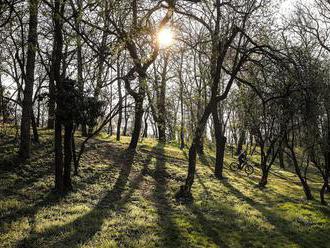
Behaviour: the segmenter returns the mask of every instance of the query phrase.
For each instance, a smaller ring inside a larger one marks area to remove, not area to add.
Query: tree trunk
[[[31,152],[31,132],[30,130],[32,114],[32,110],[33,100],[32,102],[33,95],[34,77],[35,65],[36,49],[38,40],[37,39],[38,12],[38,0],[29,0],[29,21],[28,42],[28,46],[25,79],[25,87],[23,92],[24,96],[22,104],[21,134],[20,151],[19,150],[20,155],[23,160],[30,158]]]
[[[314,199],[312,195],[311,190],[308,184],[306,179],[302,177],[299,177],[300,180],[302,184],[305,195],[307,200],[312,200]]]
[[[38,98],[37,103],[37,114],[36,123],[36,127],[40,127],[40,121],[41,109],[39,108],[41,108],[40,104],[40,100]]]
[[[223,179],[223,167],[224,163],[225,147],[227,139],[225,136],[220,136],[219,140],[216,140],[216,157],[215,172],[215,176],[219,179]]]
[[[295,171],[303,187],[304,192],[307,200],[312,200],[313,198],[311,191],[306,179],[302,176],[301,172],[297,159],[293,146],[292,148],[291,146],[287,148],[289,148],[291,153],[291,157],[293,164],[295,168]]]
[[[77,56],[77,78],[79,93],[82,98],[84,97],[84,90],[83,71],[83,64],[82,45],[82,39],[80,35],[76,36]],[[82,12],[82,4],[81,0],[77,0],[78,9],[74,9],[75,13],[75,27],[80,33],[81,27],[81,22],[80,18],[79,18]],[[87,130],[86,124],[85,123],[81,123],[81,132],[82,136],[86,137],[88,135]]]
[[[326,205],[327,205],[327,203],[325,199],[325,195],[326,191],[329,186],[329,184],[328,177],[325,177],[324,180],[322,187],[320,191],[320,194],[321,204]]]
[[[166,142],[166,135],[164,123],[158,123],[158,132],[159,138],[158,136],[159,142],[164,143]]]
[[[185,185],[181,186],[180,190],[179,191],[176,195],[177,199],[185,198],[188,199],[192,199],[191,188],[193,184],[196,169],[196,165],[197,147],[198,146],[202,136],[208,119],[211,113],[211,106],[214,105],[211,101],[205,109],[205,110],[202,117],[198,123],[195,131],[193,141],[190,147],[189,152],[189,161],[187,179],[186,177]]]
[[[62,143],[62,126],[60,121],[58,117],[55,121],[55,189],[61,194],[64,190],[63,177],[63,162]]]
[[[122,100],[121,84],[121,80],[118,80],[118,86],[119,100],[119,104],[118,108],[119,106],[118,119],[117,123],[116,140],[119,141],[120,139],[122,118],[122,108],[123,102],[122,104],[123,98]],[[117,70],[119,69],[118,67]]]
[[[180,137],[180,147],[181,151],[185,146],[184,133],[184,114],[183,91],[183,87],[181,83],[180,85],[180,106],[181,114]]]
[[[110,137],[111,135],[112,137],[113,133],[112,120],[111,122],[110,120],[108,127],[108,133]],[[90,134],[94,133],[93,132],[93,129],[92,128]]]
[[[165,54],[167,54],[164,59],[164,65],[163,70],[161,75],[161,79],[159,89],[157,89],[157,108],[158,113],[157,120],[158,132],[159,138],[159,142],[164,143],[166,142],[166,106],[165,108],[166,102],[165,103],[166,93],[166,79],[168,60],[168,53]]]
[[[64,193],[63,168],[63,164],[62,141],[62,127],[61,110],[62,100],[58,92],[64,92],[61,78],[60,69],[62,58],[63,39],[62,32],[63,23],[60,17],[64,14],[63,12],[64,8],[63,4],[61,0],[55,0],[53,16],[54,22],[54,41],[53,62],[54,64],[52,65],[53,69],[54,80],[56,81],[56,101],[57,105],[55,113],[55,189],[60,193]]]
[[[127,129],[129,117],[127,111],[127,97],[125,97],[125,101],[124,102],[125,106],[124,111],[124,122],[123,135],[126,136],[127,136]]]
[[[48,111],[48,115],[47,128],[50,129],[54,129],[55,113],[55,86],[54,79],[50,79],[52,78],[50,76],[49,85],[49,94]],[[52,72],[52,69],[51,70]]]
[[[183,87],[184,89],[183,82],[182,73],[183,55],[184,57],[183,53],[181,53],[181,57],[179,70],[178,73],[180,85],[180,107],[181,115],[180,132],[180,148],[181,150],[184,149],[185,145],[184,128],[184,109],[183,92]]]
[[[78,171],[79,163],[79,162],[76,155],[76,150],[75,139],[74,135],[75,131],[75,128],[72,133],[72,154],[74,166],[74,174],[76,177],[79,173]]]
[[[280,147],[278,153],[279,158],[279,162],[280,168],[285,169],[284,158],[284,156],[283,147]]]
[[[94,95],[95,98],[98,99],[101,92],[101,90],[103,86],[103,81],[104,65],[106,57],[105,54],[106,47],[106,43],[108,38],[108,33],[105,31],[104,31],[102,36],[100,50],[98,61],[98,70],[96,86],[95,88]]]
[[[33,134],[33,139],[35,143],[39,143],[39,138],[37,126],[35,118],[33,113],[33,109],[32,111],[32,114],[31,119]]]
[[[241,129],[239,133],[239,137],[237,147],[237,154],[238,156],[241,152],[243,148],[243,145],[245,141],[246,131],[243,129]]]
[[[0,115],[2,115],[2,121],[4,125],[6,122],[6,104],[4,100],[4,97],[5,89],[2,84],[2,76],[0,72],[0,112],[1,110]]]
[[[71,175],[72,152],[72,147],[73,123],[67,123],[65,124],[64,143],[64,171],[63,178],[64,190],[65,192],[68,191],[72,190]]]
[[[262,176],[259,182],[258,186],[261,188],[265,188],[268,182],[268,178],[269,172],[265,167],[266,167],[266,165],[262,165],[262,171],[261,169],[262,175]]]
[[[143,138],[147,138],[148,136],[148,116],[149,116],[148,112],[145,112],[144,121],[144,125]]]
[[[55,76],[55,69],[56,65],[55,65],[57,58],[57,54],[56,54],[58,47],[57,49],[58,44],[56,44],[55,39],[55,37],[54,37],[52,54],[51,61],[50,71],[49,80],[49,96],[48,109],[48,113],[47,128],[50,129],[54,129],[56,111],[55,109],[56,97]]]
[[[136,149],[138,143],[141,130],[141,126],[143,114],[144,113],[143,106],[144,95],[139,94],[139,98],[138,96],[135,100],[135,111],[134,128],[132,134],[131,141],[129,145],[129,149],[134,150]]]
[[[185,146],[184,131],[182,126],[181,124],[180,137],[180,149],[183,150]]]
[[[199,155],[204,155],[204,136],[203,134],[200,138],[199,142],[196,143],[196,150]]]
[[[197,141],[196,143],[196,152],[200,155],[204,155],[204,130],[199,137],[198,143]],[[201,109],[202,109],[200,100],[198,100],[197,119],[199,120],[201,117],[201,113],[200,115]]]
[[[215,175],[218,179],[222,179],[223,177],[223,163],[225,150],[226,138],[222,133],[221,123],[220,122],[218,114],[217,107],[212,113],[214,125],[215,132],[216,148],[216,156],[215,171]]]

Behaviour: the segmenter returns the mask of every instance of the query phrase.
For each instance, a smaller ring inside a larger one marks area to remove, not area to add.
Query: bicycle
[[[243,170],[243,168],[245,172],[249,177],[252,173],[253,175],[254,169],[252,165],[248,163],[248,158],[241,164],[243,165],[238,164],[240,163],[236,161],[231,163],[229,167],[233,171]]]

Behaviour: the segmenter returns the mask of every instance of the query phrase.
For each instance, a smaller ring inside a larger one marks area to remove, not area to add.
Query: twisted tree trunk
[[[129,145],[129,149],[131,150],[135,150],[137,146],[139,139],[141,130],[143,113],[144,113],[143,106],[144,97],[144,93],[142,92],[140,92],[138,96],[135,100],[135,111],[134,128],[132,134],[131,141]]]

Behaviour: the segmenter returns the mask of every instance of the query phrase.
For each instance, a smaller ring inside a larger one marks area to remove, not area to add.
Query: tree
[[[32,109],[33,101],[32,103],[33,93],[34,79],[35,61],[37,45],[37,37],[38,15],[38,8],[39,0],[29,0],[29,22],[28,41],[28,45],[26,67],[25,72],[23,72],[23,76],[25,80],[25,86],[23,92],[24,96],[22,104],[21,133],[20,151],[19,152],[22,159],[26,159],[30,158],[31,152],[31,136],[30,132],[32,113]]]
[[[50,97],[55,97],[57,103],[55,113],[55,189],[60,193],[70,190],[72,188],[71,181],[68,177],[70,175],[66,169],[66,181],[64,178],[63,151],[62,153],[62,119],[61,115],[63,112],[63,108],[61,108],[62,99],[60,93],[64,93],[63,80],[61,77],[61,68],[60,68],[62,59],[63,39],[63,35],[62,31],[63,25],[63,19],[65,8],[65,2],[61,2],[60,0],[56,0],[54,3],[53,13],[54,29],[54,43],[52,57],[52,68],[51,73],[53,73],[53,76],[56,83],[56,92],[55,96],[50,96]],[[70,159],[68,157],[67,161]]]
[[[211,113],[215,110],[218,103],[226,99],[238,73],[246,62],[248,58],[256,48],[253,44],[251,48],[250,40],[247,35],[247,21],[261,6],[262,2],[255,2],[241,3],[240,7],[227,3],[216,1],[211,3],[215,7],[214,13],[209,20],[212,24],[211,26],[201,18],[190,12],[186,13],[180,9],[177,12],[185,15],[198,22],[205,27],[211,40],[210,49],[210,61],[209,59],[211,81],[209,86],[211,90],[210,94],[210,98],[196,127],[191,145],[189,151],[189,161],[188,172],[185,183],[180,189],[176,196],[179,199],[191,199],[191,188],[193,184],[195,174],[197,149],[200,143],[206,124]],[[224,71],[222,68],[229,63],[231,69],[228,72],[229,80],[221,93],[219,88],[221,80],[221,76]],[[210,6],[208,1],[203,7],[212,11],[213,7]],[[228,49],[232,47],[240,48],[238,49]]]

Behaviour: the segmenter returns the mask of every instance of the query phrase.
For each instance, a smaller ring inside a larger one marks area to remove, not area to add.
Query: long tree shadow
[[[163,156],[164,152],[164,143],[159,143],[152,149],[152,153],[156,155],[156,160],[155,169],[152,175],[155,181],[155,189],[153,193],[153,197],[155,205],[157,209],[157,213],[159,217],[159,226],[162,227],[162,243],[161,247],[183,247],[182,239],[179,228],[173,219],[173,210],[170,203],[169,196],[167,196],[168,185],[168,181],[171,177],[167,171],[166,168],[167,157]]]
[[[1,179],[5,181],[6,180],[1,178],[2,176],[6,176],[6,174],[15,175],[16,180],[14,180],[10,183],[6,183],[5,187],[1,188],[0,189],[1,194],[6,196],[19,193],[18,192],[22,189],[37,182],[42,180],[46,176],[50,175],[52,171],[51,162],[49,162],[47,160],[51,155],[53,151],[52,146],[50,146],[48,141],[45,141],[40,144],[34,145],[34,149],[32,153],[32,157],[31,161],[43,161],[43,164],[41,165],[37,162],[31,163],[28,161],[23,162],[20,157],[16,152],[12,152],[9,156],[3,156],[0,160],[0,171]],[[0,152],[0,156],[6,155],[6,151],[5,153]],[[41,145],[44,149],[40,149]],[[45,159],[47,162],[44,163]]]
[[[222,184],[226,187],[238,198],[244,201],[252,207],[256,209],[262,213],[266,220],[276,228],[276,230],[292,242],[301,246],[302,247],[314,247],[313,239],[306,235],[302,235],[297,227],[294,227],[292,221],[287,220],[281,217],[265,206],[271,206],[272,202],[266,196],[263,200],[263,203],[258,202],[247,196],[231,184],[225,181]],[[328,235],[324,233],[323,238],[319,237],[320,233],[317,234],[317,239],[321,240],[325,240]]]
[[[222,236],[219,231],[220,225],[219,227],[219,223],[217,223],[205,217],[203,213],[195,203],[190,203],[192,204],[186,204],[186,207],[195,215],[195,219],[202,228],[201,227],[201,232],[212,240],[217,246],[222,247],[229,247],[226,243],[222,237]],[[200,176],[196,172],[196,178],[198,182],[202,187],[207,197],[208,198],[203,200],[203,201],[207,201],[207,200],[212,198],[212,200],[214,200],[211,194]],[[206,204],[206,202],[203,203]]]
[[[7,209],[8,210],[0,212],[0,227],[9,223],[14,222],[22,218],[28,218],[33,223],[36,215],[39,210],[46,207],[51,207],[55,205],[60,201],[62,197],[54,192],[49,190],[49,188],[44,188],[40,189],[34,187],[34,183],[43,181],[47,177],[51,175],[53,171],[50,164],[44,164],[35,166],[33,171],[26,171],[26,166],[22,165],[16,169],[20,170],[27,174],[28,172],[28,176],[16,180],[10,185],[6,184],[0,190],[0,194],[9,198],[15,196],[15,199],[20,199],[20,201],[24,203],[24,207]],[[106,169],[99,171],[93,171],[93,174],[85,178],[80,182],[74,182],[75,186],[73,192],[83,191],[90,185],[92,185],[99,181],[102,176],[102,174],[111,172],[114,167],[107,167]],[[30,198],[28,194],[32,192],[28,191],[20,194],[20,189],[25,189],[29,187],[34,191],[38,191],[37,197]],[[118,149],[112,148],[112,152],[122,152]]]
[[[43,232],[39,233],[32,231],[29,236],[18,243],[17,247],[29,247],[36,243],[40,239],[47,241],[52,240],[52,242],[46,242],[49,247],[60,247],[65,244],[68,247],[78,247],[92,239],[95,234],[100,231],[105,218],[110,217],[113,212],[121,209],[129,199],[133,193],[139,186],[143,179],[143,175],[141,172],[131,180],[130,188],[125,192],[129,179],[135,154],[134,152],[127,152],[127,151],[122,154],[121,165],[120,163],[121,168],[117,179],[112,189],[103,196],[102,198],[92,210],[84,215],[69,223],[61,226],[57,226],[50,228]],[[148,161],[144,161],[144,166],[148,165]]]
[[[195,215],[195,219],[201,227],[201,231],[215,243],[218,247],[222,247],[226,248],[229,247],[226,243],[222,237],[222,235],[220,232],[220,228],[221,228],[220,224],[216,222],[205,217],[202,211],[196,206],[192,203],[187,205],[188,209]]]
[[[202,164],[207,166],[212,172],[213,174],[214,172],[215,159],[213,157],[209,156],[208,156],[205,154],[199,154],[198,156],[200,161],[201,161]]]

